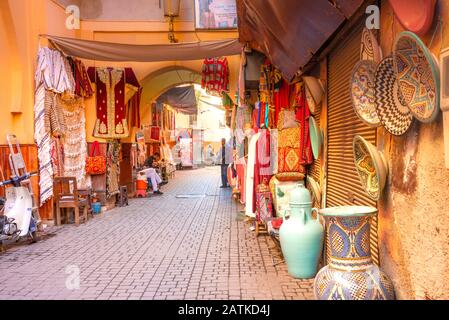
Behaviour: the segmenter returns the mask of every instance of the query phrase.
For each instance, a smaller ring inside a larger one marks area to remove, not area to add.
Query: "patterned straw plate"
[[[394,47],[394,68],[401,93],[412,114],[421,122],[429,123],[435,120],[439,112],[440,94],[440,81],[439,68],[437,63],[427,48],[416,34],[406,31],[399,34]]]
[[[310,116],[309,121],[309,128],[311,143],[312,150],[314,158],[314,159],[318,159],[321,153],[323,141],[323,135],[322,131],[318,125],[317,124],[313,116]]]
[[[402,135],[408,130],[412,123],[413,117],[399,90],[398,84],[393,67],[394,58],[391,56],[384,59],[379,65],[376,72],[375,83],[375,93],[376,97],[377,113],[383,125],[387,131],[394,135]]]
[[[362,33],[361,46],[361,60],[368,60],[376,62],[374,63],[379,63],[382,59],[382,51],[373,32],[370,30],[366,28],[364,28]]]
[[[362,60],[357,63],[353,69],[350,87],[350,92],[354,109],[356,114],[363,122],[372,127],[377,127],[381,125],[381,123],[376,111],[375,95],[375,91],[374,87],[375,79],[376,63],[368,60]]]

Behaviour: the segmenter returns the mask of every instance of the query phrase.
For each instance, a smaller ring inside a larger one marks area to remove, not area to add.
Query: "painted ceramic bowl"
[[[376,111],[383,125],[387,131],[394,135],[402,135],[408,130],[411,125],[413,120],[413,116],[400,91],[393,67],[393,63],[394,59],[391,56],[384,59],[379,65],[376,72],[375,83]]]
[[[308,76],[304,76],[303,79],[305,83],[306,87],[306,97],[309,107],[311,113],[314,114],[317,112],[317,107],[321,102],[323,98],[325,91],[322,82],[318,79],[314,77]]]
[[[375,80],[376,64],[374,61],[366,60],[361,60],[353,68],[350,86],[350,93],[354,110],[358,117],[369,126],[374,127],[378,127],[381,123],[376,111],[375,86]]]
[[[382,50],[377,41],[376,37],[372,31],[366,28],[364,28],[362,33],[361,46],[361,60],[368,60],[376,62],[374,63],[379,63],[382,59],[383,55],[382,54]]]
[[[317,124],[313,116],[312,115],[309,119],[309,127],[312,150],[315,159],[318,159],[320,155],[322,150],[323,140],[323,135],[322,131],[318,125]]]
[[[381,198],[383,190],[385,186],[388,173],[388,165],[382,153],[378,149],[368,142],[362,137],[358,135],[354,137],[353,145],[354,161],[362,186],[370,198],[377,201]]]
[[[406,31],[399,34],[394,46],[394,68],[401,93],[405,101],[415,118],[422,122],[428,123],[434,121],[438,115],[440,102],[440,77],[438,64],[428,49],[416,34]]]
[[[395,14],[398,19],[403,27],[410,31],[422,36],[427,33],[432,24],[434,17],[435,7],[437,0],[389,0]]]

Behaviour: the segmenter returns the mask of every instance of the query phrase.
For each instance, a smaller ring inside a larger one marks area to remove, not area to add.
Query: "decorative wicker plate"
[[[361,46],[361,60],[368,60],[376,62],[374,63],[379,63],[382,59],[382,50],[378,43],[376,38],[374,34],[370,29],[364,28],[362,33]]]
[[[376,111],[375,94],[375,89],[374,87],[375,81],[376,63],[368,60],[360,60],[353,69],[350,87],[350,92],[354,109],[357,115],[363,122],[372,127],[377,127],[381,125],[381,123]]]
[[[440,78],[438,65],[431,53],[418,36],[411,32],[406,31],[399,34],[394,47],[394,68],[401,93],[405,101],[415,118],[422,122],[428,123],[435,120],[439,112],[440,94]]]
[[[393,65],[394,58],[390,56],[384,59],[379,65],[376,72],[375,83],[376,111],[383,125],[387,131],[394,135],[402,135],[408,130],[413,121],[413,117],[399,90],[398,83],[394,72]]]
[[[322,146],[323,142],[323,135],[321,130],[318,126],[313,116],[310,116],[309,121],[309,127],[311,143],[312,150],[314,157],[314,159],[318,159],[321,153]]]
[[[367,193],[370,198],[377,201],[381,198],[388,173],[388,165],[382,154],[378,149],[368,142],[362,137],[358,135],[354,137],[353,145],[354,161],[356,169],[359,175],[362,187]]]

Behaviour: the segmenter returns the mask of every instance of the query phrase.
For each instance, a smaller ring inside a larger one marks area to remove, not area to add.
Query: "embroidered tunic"
[[[96,84],[96,94],[97,116],[93,136],[99,138],[103,138],[116,139],[128,137],[129,133],[125,101],[126,93],[126,88],[130,89],[135,93],[139,90],[140,85],[132,69],[130,68],[121,69],[107,68],[97,68],[89,67],[88,72],[90,80]]]

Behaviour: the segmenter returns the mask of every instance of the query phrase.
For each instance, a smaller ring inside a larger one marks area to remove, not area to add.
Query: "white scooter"
[[[9,161],[11,172],[11,176],[10,180],[0,182],[0,187],[11,185],[12,187],[5,188],[6,201],[1,198],[0,205],[0,244],[6,244],[18,241],[22,237],[29,235],[34,243],[37,241],[37,227],[39,220],[39,214],[30,179],[33,176],[37,175],[37,173],[28,173],[25,164],[21,151],[19,143],[15,135],[6,135],[10,150]],[[3,179],[4,179],[2,169],[0,172]]]
[[[0,241],[5,244],[16,242],[21,238],[29,235],[32,241],[35,242],[38,240],[37,235],[37,220],[34,216],[33,211],[33,198],[28,188],[21,185],[23,181],[28,181],[30,177],[37,174],[26,174],[20,177],[13,177],[9,180],[0,182],[0,187],[11,185],[14,187],[6,188],[6,200],[2,212],[0,212]]]

